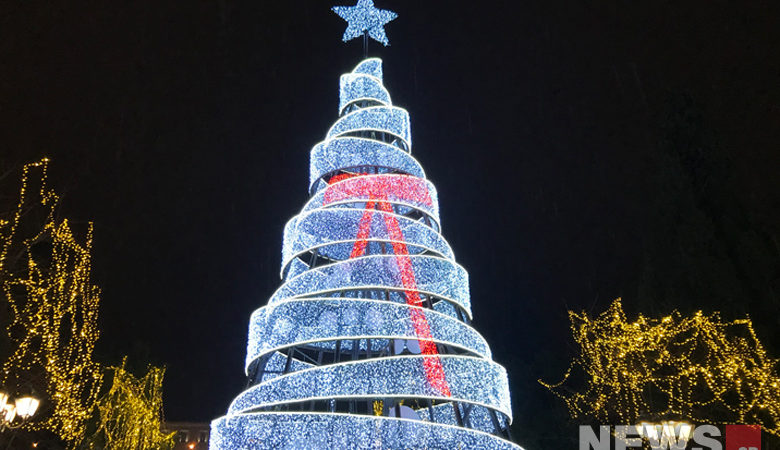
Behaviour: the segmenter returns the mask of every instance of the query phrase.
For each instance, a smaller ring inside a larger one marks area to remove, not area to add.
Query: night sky
[[[384,58],[385,83],[395,103],[411,112],[414,153],[439,191],[443,232],[470,277],[475,324],[509,372],[518,442],[535,449],[540,417],[557,417],[563,408],[535,379],[559,380],[572,353],[566,310],[601,312],[615,297],[623,297],[628,311],[668,312],[670,308],[723,309],[728,320],[752,313],[760,335],[776,358],[780,356],[778,282],[780,227],[780,57],[780,4],[776,1],[573,1],[482,2],[377,0],[377,7],[396,10],[400,16],[386,28],[392,46],[371,45],[369,54]],[[151,363],[166,365],[165,415],[168,420],[205,421],[224,413],[229,402],[244,387],[243,364],[249,315],[278,287],[282,228],[307,200],[309,150],[337,118],[338,78],[362,59],[361,42],[341,43],[345,23],[328,9],[335,3],[319,0],[68,1],[6,1],[0,8],[0,152],[2,172],[46,155],[51,158],[52,183],[64,197],[61,213],[79,224],[95,221],[94,281],[102,287],[100,360],[111,364],[127,354],[135,368]],[[657,156],[669,139],[669,124],[680,110],[695,111],[695,131],[704,159],[722,168],[706,182],[728,199],[706,210],[712,218],[746,217],[743,229],[762,237],[757,252],[769,259],[742,264],[737,277],[767,269],[760,282],[747,281],[747,293],[718,300],[671,294],[650,303],[644,291],[649,260],[658,273],[678,259],[654,254],[662,223],[698,225],[685,207],[666,207],[660,174],[666,173]],[[1,195],[11,197],[18,188],[14,177],[2,180]]]

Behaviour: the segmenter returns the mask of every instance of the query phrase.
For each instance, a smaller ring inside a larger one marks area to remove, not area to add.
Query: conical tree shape
[[[321,142],[311,150],[310,199],[285,228],[281,272],[284,282],[267,303],[251,316],[246,368],[250,386],[233,401],[226,415],[213,421],[210,449],[301,448],[468,448],[517,449],[507,435],[512,413],[505,369],[491,360],[490,349],[481,335],[470,326],[471,310],[467,271],[455,262],[453,252],[440,232],[437,195],[419,163],[411,155],[410,120],[406,110],[393,106],[388,92],[382,84],[382,61],[372,57],[341,77],[339,117]]]

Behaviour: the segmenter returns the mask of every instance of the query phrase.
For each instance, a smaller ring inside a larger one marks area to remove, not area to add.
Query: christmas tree
[[[436,190],[412,155],[409,114],[393,104],[383,83],[382,60],[368,57],[340,79],[339,117],[321,142],[311,149],[309,200],[284,229],[281,274],[284,283],[250,319],[246,369],[249,387],[233,400],[226,415],[212,422],[210,449],[289,448],[520,448],[510,441],[511,406],[505,369],[491,360],[491,352],[484,338],[470,325],[471,311],[467,271],[455,262],[452,249],[441,234]],[[388,44],[382,26],[396,17],[392,12],[375,9],[371,0],[360,0],[356,6],[333,9],[350,23],[343,39],[365,36]]]

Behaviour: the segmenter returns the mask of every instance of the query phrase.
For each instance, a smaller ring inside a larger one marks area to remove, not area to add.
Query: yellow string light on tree
[[[111,368],[113,379],[111,388],[100,400],[98,404],[100,419],[98,429],[91,442],[91,449],[96,445],[101,448],[130,450],[163,449],[171,448],[174,443],[173,438],[175,433],[166,434],[161,431],[162,417],[162,385],[165,369],[152,366],[144,377],[138,379],[125,369],[126,358],[120,367]]]
[[[777,373],[777,360],[769,358],[757,336],[749,319],[724,322],[718,312],[707,316],[700,311],[687,318],[676,311],[660,319],[651,319],[640,315],[634,323],[627,320],[620,299],[616,299],[607,311],[594,318],[569,311],[571,329],[578,351],[562,381],[556,384],[541,383],[563,400],[573,418],[592,419],[600,423],[633,424],[648,419],[683,418],[696,423],[724,424],[729,423],[761,425],[764,431],[780,436],[780,378]],[[583,373],[583,386],[571,386],[574,370]]]
[[[12,316],[7,330],[12,346],[9,358],[3,363],[0,382],[9,387],[44,389],[37,395],[43,396],[40,416],[26,425],[28,430],[49,430],[74,448],[84,439],[86,422],[92,414],[102,381],[102,368],[91,359],[98,336],[97,321],[100,290],[90,283],[91,261],[92,223],[88,225],[84,244],[77,242],[66,219],[58,220],[55,215],[59,199],[55,192],[46,187],[48,159],[38,162],[24,166],[19,201],[9,220],[0,223],[0,282]],[[30,194],[30,173],[35,170],[39,172],[37,196]]]

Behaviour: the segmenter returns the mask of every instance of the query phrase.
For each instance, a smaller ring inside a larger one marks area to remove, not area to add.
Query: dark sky
[[[618,295],[630,305],[637,292],[657,198],[653,163],[670,98],[687,98],[700,113],[703,130],[726,163],[731,196],[766,235],[780,239],[778,161],[780,102],[778,1],[568,1],[484,2],[379,0],[376,6],[396,10],[400,16],[386,28],[392,47],[371,46],[370,53],[385,59],[385,82],[396,104],[411,111],[414,152],[439,190],[443,230],[461,264],[470,270],[475,325],[493,347],[495,359],[509,367],[518,427],[556,402],[535,380],[557,378],[567,365],[572,345],[568,339],[567,309],[601,311]],[[63,214],[81,223],[95,221],[94,279],[103,289],[99,358],[113,363],[126,353],[140,367],[149,362],[166,365],[165,412],[170,420],[206,420],[223,413],[245,382],[242,371],[248,317],[278,286],[282,226],[307,200],[308,153],[337,117],[338,75],[352,69],[362,56],[359,42],[340,43],[345,24],[323,0],[39,1],[2,2],[0,17],[0,158],[4,168],[50,155],[53,184],[64,195]],[[777,315],[757,318],[765,340],[776,342]],[[17,186],[6,181],[1,191],[8,196]]]

